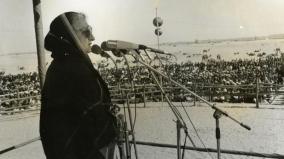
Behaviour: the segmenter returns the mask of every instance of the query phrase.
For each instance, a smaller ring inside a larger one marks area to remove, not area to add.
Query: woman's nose
[[[92,34],[90,34],[89,40],[94,41],[95,39],[94,35]]]

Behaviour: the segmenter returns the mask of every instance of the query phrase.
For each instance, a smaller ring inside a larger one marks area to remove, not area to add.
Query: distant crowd
[[[245,60],[221,61],[212,61],[196,63],[192,63],[190,62],[182,64],[175,64],[166,66],[166,71],[170,74],[172,78],[182,83],[194,82],[203,84],[208,85],[217,84],[230,85],[234,85],[251,84],[256,83],[257,76],[261,83],[274,84],[279,83],[283,83],[283,69],[283,65],[280,58],[268,58],[264,60]]]
[[[158,70],[164,74],[168,75],[172,79],[182,84],[203,96],[208,96],[211,101],[226,102],[255,102],[256,82],[270,86],[261,88],[260,92],[268,92],[278,89],[272,85],[283,84],[284,74],[284,65],[281,60],[281,58],[272,57],[260,60],[241,60],[225,61],[217,60],[195,63],[189,62],[178,64],[164,64],[163,67],[157,66],[153,66]],[[38,75],[36,72],[32,73],[26,73],[14,75],[6,75],[5,72],[0,72],[0,108],[9,108],[16,104],[20,106],[39,103],[39,98],[34,98],[18,101],[8,101],[11,99],[24,98],[26,97],[39,95],[40,88]],[[130,68],[131,75],[126,67],[116,69],[114,68],[100,68],[99,70],[109,86],[115,86],[119,83],[123,88],[127,87],[130,88],[134,84],[137,86],[150,85],[155,83],[148,70],[142,66],[135,66]],[[182,101],[190,100],[194,97],[188,95],[179,89],[169,90],[173,85],[165,79],[160,78],[158,79],[163,82],[163,86],[167,86],[167,91],[171,100]],[[146,99],[157,101],[161,100],[157,87],[153,87],[146,90]],[[269,98],[269,94],[261,94],[261,98]],[[112,87],[112,90],[118,88],[116,87]]]
[[[259,60],[234,60],[230,61],[214,60],[196,63],[188,62],[180,64],[164,64],[163,69],[158,67],[155,68],[172,79],[192,89],[192,90],[196,89],[196,92],[201,94],[214,96],[209,100],[224,102],[254,102],[257,79],[260,84],[264,87],[259,91],[266,92],[272,91],[279,88],[271,85],[283,84],[284,72],[284,65],[281,60],[281,58],[273,57]],[[111,85],[115,85],[119,80],[121,85],[130,84],[132,80],[136,85],[151,84],[155,83],[147,69],[141,66],[136,66],[130,68],[131,75],[126,73],[130,71],[126,68],[121,68],[117,70],[114,68],[109,69],[105,68],[101,69],[102,77]],[[174,95],[171,95],[173,99],[180,99],[176,96],[182,96],[180,92],[177,90]],[[166,86],[172,85],[167,80],[163,80],[163,85]],[[265,94],[263,98],[270,98],[268,94]],[[265,87],[266,85],[270,87]]]
[[[0,110],[10,111],[14,110],[15,105],[16,106],[18,110],[26,109],[30,107],[32,105],[38,104],[40,103],[39,96],[38,98],[40,87],[39,82],[38,75],[36,72],[32,73],[27,73],[12,75],[11,74],[5,75],[5,72],[0,72],[0,101],[1,105],[0,106]],[[34,97],[32,98],[27,98],[29,97]],[[19,99],[20,100],[15,100],[15,99]],[[9,108],[13,108],[14,109],[9,109]]]
[[[163,69],[156,66],[156,68],[176,81],[183,84],[196,83],[206,85],[218,84],[229,85],[240,85],[244,84],[249,85],[255,83],[258,76],[261,83],[274,84],[282,84],[284,75],[284,66],[281,62],[281,58],[268,58],[264,60],[246,60],[218,61],[197,62],[197,63],[188,62],[180,64],[165,64]],[[131,75],[128,75],[128,68],[119,68],[118,70],[114,68],[109,69],[105,68],[99,69],[103,77],[110,85],[115,85],[118,78],[122,84],[129,83],[129,79],[133,80],[136,84],[151,83],[153,82],[151,76],[146,68],[142,66],[135,66],[130,68]]]

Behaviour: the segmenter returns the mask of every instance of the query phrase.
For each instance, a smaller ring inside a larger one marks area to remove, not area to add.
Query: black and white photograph
[[[284,159],[284,0],[103,0],[0,0],[0,159],[7,159],[271,159]]]

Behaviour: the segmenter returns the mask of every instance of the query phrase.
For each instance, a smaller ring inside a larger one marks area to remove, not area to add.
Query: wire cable
[[[203,146],[204,147],[211,158],[214,159],[212,155],[209,153],[208,149],[199,135],[197,130],[194,124],[189,116],[189,115],[186,109],[185,108],[185,107],[181,101],[181,104],[185,112],[187,117],[188,117],[188,119],[190,122],[194,130],[194,131],[196,134],[199,140]]]

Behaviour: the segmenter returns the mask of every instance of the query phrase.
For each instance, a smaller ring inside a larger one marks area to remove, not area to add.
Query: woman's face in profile
[[[92,29],[90,25],[86,22],[86,19],[82,17],[83,18],[79,18],[73,25],[75,29],[75,31],[79,40],[80,40],[82,48],[84,53],[88,53],[91,52],[91,47],[92,43],[95,39],[92,33]]]

